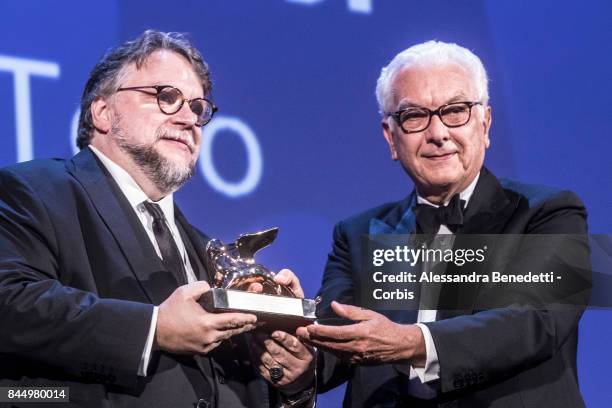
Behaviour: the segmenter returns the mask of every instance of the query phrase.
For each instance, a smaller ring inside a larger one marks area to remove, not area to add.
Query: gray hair
[[[396,55],[386,67],[382,68],[376,87],[376,96],[380,113],[384,115],[388,108],[388,104],[392,95],[392,85],[395,78],[401,71],[414,66],[425,66],[451,64],[457,64],[466,70],[472,77],[478,92],[478,98],[484,105],[488,104],[489,97],[488,90],[488,79],[486,71],[480,59],[469,50],[456,44],[437,41],[428,41],[408,48]]]
[[[118,83],[124,68],[133,62],[139,70],[144,65],[151,54],[159,50],[170,50],[186,58],[201,81],[205,96],[210,95],[212,88],[208,66],[200,53],[183,34],[171,32],[163,32],[155,30],[147,30],[135,39],[128,41],[107,51],[94,67],[85,86],[81,99],[80,113],[76,143],[81,150],[89,144],[93,135],[94,126],[91,111],[91,104],[98,97],[108,96],[116,92],[120,85]]]

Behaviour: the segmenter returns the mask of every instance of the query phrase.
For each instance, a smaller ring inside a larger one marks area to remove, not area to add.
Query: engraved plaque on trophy
[[[314,322],[316,302],[311,299],[301,299],[296,297],[289,287],[278,284],[273,279],[275,274],[266,267],[255,262],[254,257],[255,253],[272,243],[278,234],[278,227],[250,234],[243,234],[232,244],[223,244],[219,239],[213,239],[208,242],[206,249],[209,269],[215,272],[212,288],[201,297],[200,303],[208,312],[241,312],[252,313],[258,316],[258,322],[270,329],[282,329],[291,330]],[[261,285],[263,289],[262,293],[247,292],[248,287],[256,283]]]

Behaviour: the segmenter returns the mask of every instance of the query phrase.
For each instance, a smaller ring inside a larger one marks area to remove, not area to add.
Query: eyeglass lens
[[[179,111],[185,100],[180,90],[172,87],[168,87],[161,90],[160,91],[157,97],[160,108],[165,114],[173,114]],[[212,118],[213,112],[213,107],[209,102],[202,98],[199,98],[187,101],[192,112],[198,116],[197,122],[200,126],[208,122]]]
[[[464,125],[470,119],[470,106],[465,103],[456,103],[454,104],[450,104],[440,108],[439,113],[440,119],[446,126],[453,127]],[[403,129],[407,131],[416,131],[426,128],[430,120],[430,111],[422,108],[411,108],[406,110],[405,110],[400,114],[399,121]]]

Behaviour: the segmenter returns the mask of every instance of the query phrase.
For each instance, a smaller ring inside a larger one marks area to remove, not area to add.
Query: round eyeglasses
[[[411,107],[387,114],[395,119],[397,123],[405,133],[414,133],[423,131],[429,127],[433,115],[437,115],[446,127],[453,128],[462,126],[469,122],[471,115],[471,108],[476,105],[482,105],[481,102],[466,102],[455,102],[443,105],[434,110],[422,107]]]
[[[203,98],[186,99],[178,88],[168,85],[155,85],[151,86],[120,87],[117,91],[139,91],[156,97],[159,108],[164,114],[171,115],[177,113],[182,107],[185,101],[193,113],[197,116],[196,125],[201,127],[207,124],[212,118],[217,108],[210,100]],[[145,89],[155,89],[155,92],[148,91]]]

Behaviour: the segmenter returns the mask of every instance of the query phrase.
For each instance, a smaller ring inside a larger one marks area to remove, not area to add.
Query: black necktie
[[[415,206],[414,211],[418,228],[418,232],[424,234],[437,234],[441,225],[446,225],[454,233],[458,227],[463,226],[463,208],[465,204],[465,200],[460,200],[459,194],[455,194],[451,199],[447,206],[442,206],[436,207],[426,204],[419,204]]]
[[[144,205],[153,218],[153,231],[161,254],[164,267],[169,271],[173,273],[179,285],[187,284],[185,267],[181,256],[177,246],[169,228],[166,222],[164,214],[159,205],[157,204],[145,201]]]

